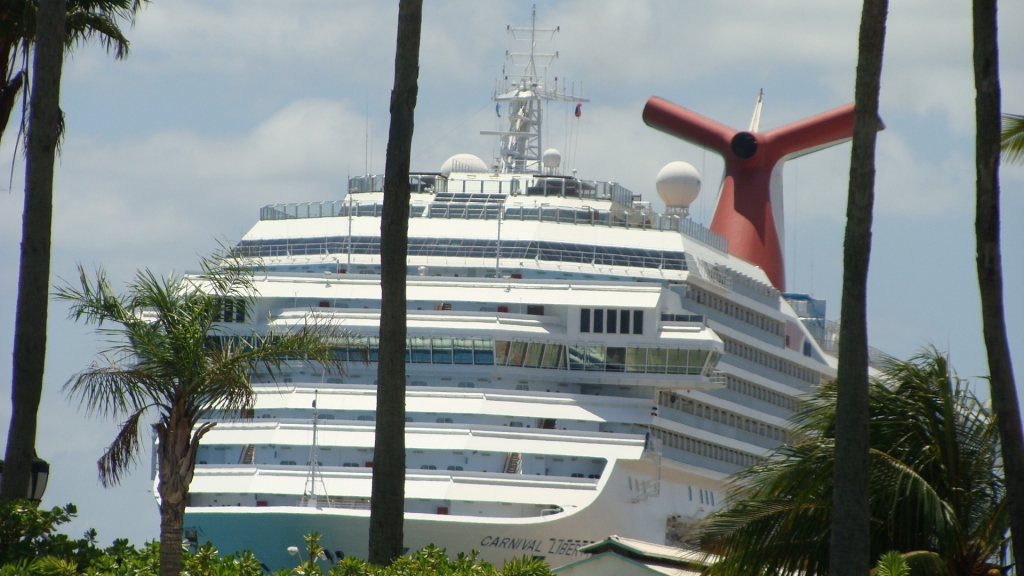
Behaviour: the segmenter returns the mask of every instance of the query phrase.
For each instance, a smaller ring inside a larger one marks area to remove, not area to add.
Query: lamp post
[[[29,491],[26,497],[29,501],[40,502],[47,486],[49,473],[49,463],[39,458],[34,458],[31,465],[31,473]],[[4,467],[4,461],[0,459],[0,484],[2,484]]]

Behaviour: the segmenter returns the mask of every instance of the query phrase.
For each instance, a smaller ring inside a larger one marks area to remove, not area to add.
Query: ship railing
[[[839,345],[840,323],[820,318],[801,318],[802,322],[818,344],[822,351],[833,356],[839,356]],[[868,346],[868,357],[869,365],[876,368],[881,368],[892,356],[874,347]]]
[[[323,508],[345,509],[364,510],[370,510],[370,501],[361,499],[355,500],[351,499],[325,498],[317,498],[317,506]]]
[[[727,381],[725,373],[721,371],[717,370],[713,370],[709,376],[709,380],[712,384],[722,388],[726,387]]]
[[[443,192],[447,190],[445,186],[446,179],[438,173],[409,173],[409,187],[411,193],[424,193]],[[361,193],[384,192],[384,175],[377,174],[350,177],[348,183],[349,192]]]
[[[511,260],[529,260],[617,267],[687,271],[686,257],[643,255],[639,249],[630,254],[625,252],[628,248],[594,246],[587,250],[571,250],[555,248],[533,242],[526,244],[514,240],[501,243],[500,258]],[[241,256],[256,257],[278,257],[320,255],[380,255],[380,238],[354,238],[342,237],[342,239],[322,242],[307,242],[255,243],[238,246],[236,250]],[[421,243],[414,238],[408,249],[408,255],[427,257],[495,259],[498,249],[497,241],[483,241],[479,244]]]
[[[617,211],[588,208],[584,209],[559,207],[488,204],[484,207],[471,207],[428,205],[423,202],[414,202],[410,209],[410,218],[494,219],[548,222],[564,224],[602,226],[617,228],[668,231],[674,231],[698,241],[722,253],[728,253],[728,239],[721,235],[686,217],[674,214],[656,214],[645,210]],[[276,220],[360,216],[380,217],[382,213],[383,204],[378,202],[365,203],[343,200],[332,201],[265,205],[260,210],[260,220]],[[627,190],[623,189],[622,195],[633,194]],[[597,183],[617,186],[613,183]]]

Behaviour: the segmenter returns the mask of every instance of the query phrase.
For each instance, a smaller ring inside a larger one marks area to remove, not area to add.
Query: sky
[[[160,274],[195,269],[199,256],[240,238],[256,221],[264,204],[342,199],[348,174],[383,173],[398,3],[376,1],[157,0],[145,7],[130,30],[131,56],[117,62],[95,43],[78,47],[64,65],[61,105],[66,115],[66,137],[55,173],[52,282],[74,279],[78,262],[88,270],[104,267],[119,288],[140,268]],[[709,224],[722,172],[721,158],[644,126],[640,116],[646,99],[655,94],[735,128],[747,128],[759,88],[765,92],[760,129],[767,130],[852,102],[860,6],[855,0],[796,1],[553,0],[537,2],[538,26],[562,28],[541,50],[560,54],[546,70],[547,78],[588,99],[578,123],[566,104],[548,109],[545,146],[557,147],[582,178],[615,181],[659,205],[653,184],[658,170],[672,160],[688,161],[703,175],[704,191],[691,208],[693,219]],[[887,127],[878,137],[876,198],[868,297],[869,344],[902,359],[931,344],[949,353],[959,375],[977,380],[984,396],[986,365],[974,260],[973,84],[970,3],[954,0],[907,0],[891,3],[879,109]],[[426,0],[412,169],[435,172],[449,155],[466,152],[491,160],[496,142],[478,132],[498,128],[491,96],[508,52],[529,49],[506,34],[506,25],[529,26],[530,3],[509,1]],[[69,377],[88,366],[105,343],[87,327],[69,320],[65,305],[51,303],[48,350],[37,450],[52,466],[45,506],[76,502],[81,516],[66,529],[75,535],[95,526],[102,544],[123,536],[138,542],[158,537],[159,514],[153,498],[148,449],[121,486],[105,489],[98,484],[95,463],[116,433],[118,423],[88,417],[59,390]],[[841,260],[850,145],[844,144],[789,162],[784,171],[788,289],[828,300],[828,318],[840,316]],[[0,144],[0,165],[10,174],[0,194],[0,349],[12,350],[25,170],[9,131]],[[1003,256],[1011,353],[1024,365],[1024,197],[1024,167],[1003,167]],[[1004,2],[1000,14],[1001,68],[1004,111],[1024,113],[1024,4]],[[10,414],[11,355],[0,355],[0,433],[4,443]]]

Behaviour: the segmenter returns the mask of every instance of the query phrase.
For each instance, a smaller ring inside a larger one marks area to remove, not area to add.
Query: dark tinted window
[[[643,310],[633,310],[633,334],[643,334]]]
[[[607,312],[607,333],[615,333],[617,325],[617,311],[613,309],[609,309]]]
[[[585,308],[581,309],[580,326],[580,332],[586,333],[590,333],[591,321],[591,309]]]
[[[594,309],[594,314],[593,331],[596,333],[600,333],[604,332],[604,309]]]
[[[630,310],[623,310],[619,312],[620,316],[620,328],[619,332],[623,334],[628,334],[630,331]]]

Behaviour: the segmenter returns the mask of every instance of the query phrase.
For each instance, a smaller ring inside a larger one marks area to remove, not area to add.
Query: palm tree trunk
[[[52,213],[53,172],[60,125],[59,95],[64,45],[66,0],[42,0],[39,7],[27,141],[26,175],[20,265],[13,360],[12,411],[6,450],[2,494],[4,499],[23,498],[28,494],[32,461],[35,456],[37,413],[42,391],[46,347]]]
[[[162,423],[157,425],[159,465],[159,485],[161,522],[160,541],[160,576],[179,576],[182,568],[182,550],[184,514],[188,501],[189,487],[194,473],[196,456],[200,439],[211,426],[207,423],[192,433],[192,423],[182,415],[182,407],[176,407],[166,424]]]
[[[862,11],[855,93],[855,113],[844,247],[844,266],[837,389],[835,459],[830,561],[830,573],[839,576],[867,576],[870,570],[869,501],[869,399],[866,300],[874,193],[876,135],[879,127],[878,106],[888,1],[884,0],[865,0]]]
[[[422,0],[400,0],[394,84],[391,100],[391,120],[386,157],[384,202],[381,224],[381,280],[382,292],[378,370],[377,411],[369,538],[369,563],[385,566],[402,554],[404,541],[405,423],[406,286],[409,204],[410,199],[409,172],[416,100],[422,9]]]
[[[976,217],[977,267],[982,309],[983,331],[989,366],[992,405],[1000,437],[1014,558],[1018,564],[1024,560],[1024,439],[1004,316],[1000,239],[999,170],[1000,153],[1001,99],[998,63],[997,14],[996,0],[973,0],[974,48],[973,52],[976,92],[976,176],[977,180]]]

